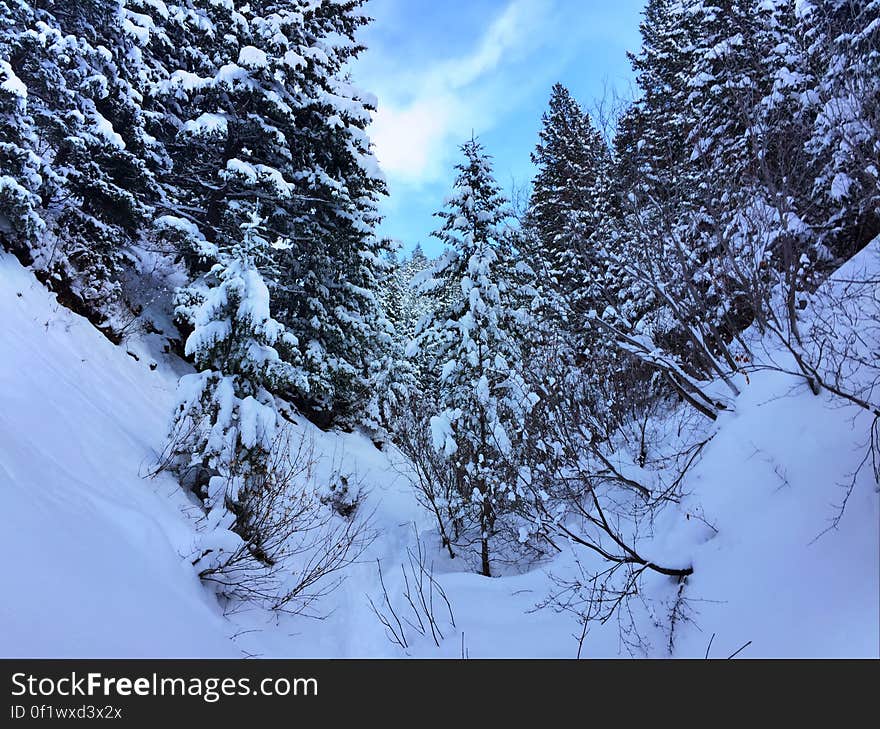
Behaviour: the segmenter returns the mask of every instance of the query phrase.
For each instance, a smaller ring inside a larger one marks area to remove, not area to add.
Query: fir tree
[[[490,543],[497,531],[499,519],[523,496],[522,485],[517,482],[518,450],[523,440],[522,422],[537,399],[525,386],[517,371],[521,355],[520,343],[527,324],[528,313],[512,305],[515,293],[507,275],[505,259],[510,253],[507,227],[508,209],[492,174],[491,163],[478,142],[472,140],[461,147],[465,160],[455,168],[459,172],[445,210],[436,214],[444,223],[435,235],[450,248],[431,267],[433,278],[425,282],[422,289],[429,290],[445,286],[454,291],[454,299],[433,314],[420,326],[417,341],[435,371],[439,412],[431,418],[432,441],[461,475],[461,499],[474,511],[480,539],[480,573],[491,575]]]
[[[613,175],[622,207],[623,221],[617,228],[618,242],[609,253],[619,274],[613,321],[627,330],[642,327],[653,334],[661,333],[670,319],[663,311],[652,286],[635,269],[653,270],[653,261],[665,261],[662,239],[694,197],[694,185],[688,165],[686,102],[690,92],[685,82],[687,71],[693,64],[696,22],[680,0],[648,0],[640,26],[641,44],[639,52],[629,55],[640,93],[639,97],[625,112],[619,122],[614,140],[615,158]]]
[[[548,111],[543,114],[540,141],[532,155],[532,161],[538,168],[533,184],[526,225],[533,229],[538,249],[535,253],[546,268],[547,285],[544,292],[553,291],[569,305],[576,307],[586,299],[599,257],[597,249],[602,246],[600,230],[611,214],[610,156],[604,141],[589,117],[561,84],[556,84],[552,90]],[[591,294],[596,295],[595,285]]]
[[[189,321],[193,329],[186,342],[186,353],[193,358],[197,372],[180,378],[179,397],[170,436],[172,466],[183,482],[203,497],[211,525],[232,529],[246,539],[254,538],[254,525],[250,524],[249,502],[260,494],[254,493],[268,473],[270,453],[281,421],[274,394],[290,386],[301,373],[291,360],[297,353],[297,341],[270,313],[269,292],[256,263],[268,255],[269,243],[260,230],[262,222],[255,214],[242,226],[242,240],[220,254],[220,260],[200,281],[178,293],[177,315]]]
[[[32,262],[34,252],[40,244],[45,227],[45,223],[40,213],[41,201],[37,193],[41,184],[40,174],[42,162],[33,151],[38,147],[32,120],[27,110],[27,88],[16,75],[7,61],[0,59],[0,141],[0,229],[0,242],[3,248],[11,251],[27,264]]]
[[[617,189],[612,182],[612,160],[604,140],[590,118],[562,85],[553,87],[549,111],[544,114],[540,141],[532,157],[538,168],[520,248],[528,250],[537,267],[546,266],[537,279],[537,297],[533,300],[541,325],[534,342],[543,349],[533,351],[530,371],[540,380],[562,383],[584,378],[589,367],[593,381],[600,379],[594,374],[600,369],[606,376],[612,369],[616,352],[605,331],[591,322],[617,306],[622,277],[614,264],[613,250],[617,244],[614,235],[618,227]],[[604,407],[607,397],[596,395],[589,404],[598,411]]]
[[[834,0],[826,3],[798,3],[798,24],[808,41],[809,62],[821,71],[811,99],[818,109],[808,146],[819,167],[812,193],[823,201],[824,216],[820,223],[835,254],[843,258],[852,255],[880,232],[880,171],[876,162],[880,153],[880,11],[879,1]]]
[[[615,137],[617,174],[627,188],[633,187],[642,191],[642,196],[662,200],[679,190],[681,166],[689,156],[686,146],[685,102],[689,91],[683,84],[683,76],[693,63],[695,23],[690,13],[686,12],[681,0],[648,0],[640,26],[641,44],[640,52],[629,54],[640,96],[626,112],[620,122]]]

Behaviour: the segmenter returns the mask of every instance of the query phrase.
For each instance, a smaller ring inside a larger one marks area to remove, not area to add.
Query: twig
[[[732,659],[748,646],[751,645],[752,641],[750,640],[747,642],[736,651],[728,657],[728,659]]]

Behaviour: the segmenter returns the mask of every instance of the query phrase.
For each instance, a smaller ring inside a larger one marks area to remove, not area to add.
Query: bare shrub
[[[406,650],[410,646],[407,629],[423,637],[429,634],[437,647],[445,637],[441,624],[447,622],[452,630],[456,627],[451,604],[444,590],[434,577],[433,562],[429,563],[423,545],[416,532],[416,548],[407,547],[407,562],[400,565],[403,582],[402,594],[395,600],[390,597],[382,571],[381,562],[377,560],[378,579],[382,590],[382,602],[378,607],[371,597],[367,596],[371,609],[384,628],[388,640]],[[444,618],[438,618],[437,611],[445,614]]]
[[[240,469],[233,463],[226,474],[210,477],[223,480],[231,521],[214,525],[207,514],[201,521],[201,545],[192,559],[200,578],[211,585],[233,610],[242,602],[251,602],[276,611],[318,616],[312,608],[314,603],[337,588],[344,579],[343,571],[361,556],[374,537],[369,518],[344,518],[322,501],[315,487],[315,468],[317,460],[313,443],[305,435],[293,436],[289,428],[282,427],[273,442],[264,468],[257,471]]]
[[[399,414],[394,443],[407,461],[398,467],[399,472],[408,479],[421,506],[433,515],[443,547],[454,560],[456,556],[454,546],[465,530],[465,513],[460,495],[461,484],[460,473],[433,446],[429,434],[429,423],[426,415],[429,411],[417,397],[406,403],[406,409]]]
[[[680,407],[663,389],[643,403],[638,418],[623,412],[618,425],[609,431],[599,426],[592,404],[596,403],[588,373],[569,372],[565,386],[542,391],[543,423],[531,425],[542,436],[533,440],[529,488],[533,496],[528,505],[532,522],[551,545],[567,545],[575,552],[576,574],[550,574],[555,588],[538,607],[575,613],[580,623],[579,652],[592,625],[616,621],[622,646],[632,654],[648,652],[643,620],[668,624],[671,645],[676,625],[689,618],[684,586],[693,569],[689,564],[665,564],[654,560],[643,545],[652,534],[656,517],[664,504],[680,501],[685,477],[708,441],[707,421],[693,409]],[[646,600],[642,586],[645,577],[652,574],[670,580],[675,586],[677,598],[669,605]]]

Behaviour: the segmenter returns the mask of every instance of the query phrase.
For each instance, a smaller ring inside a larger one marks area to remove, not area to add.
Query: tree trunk
[[[481,574],[487,577],[491,577],[489,557],[489,551],[488,538],[484,535],[481,541],[481,560],[482,564],[481,569]]]
[[[484,493],[484,498],[481,510],[481,574],[487,577],[491,577],[490,561],[489,556],[489,537],[491,526],[491,506],[488,499],[488,495]]]

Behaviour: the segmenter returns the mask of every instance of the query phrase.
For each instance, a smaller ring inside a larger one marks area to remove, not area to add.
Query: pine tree
[[[743,2],[655,0],[648,4],[641,28],[643,46],[639,54],[630,56],[643,94],[623,120],[615,144],[624,216],[611,252],[611,268],[621,273],[617,301],[608,311],[615,329],[643,340],[645,354],[659,348],[669,353],[672,370],[682,365],[695,378],[715,376],[721,367],[715,356],[727,357],[726,340],[750,321],[751,301],[736,285],[731,270],[736,268],[726,236],[732,210],[730,191],[743,181],[749,161],[747,128],[766,78],[754,69],[755,24]]]
[[[729,177],[709,175],[699,132],[715,129],[695,109],[705,103],[705,115],[724,114],[724,110],[714,105],[713,94],[724,94],[726,79],[710,85],[703,61],[722,76],[728,71],[723,61],[712,67],[712,60],[722,48],[739,47],[739,39],[725,46],[720,35],[735,32],[731,17],[698,0],[652,0],[647,7],[641,29],[644,47],[631,57],[642,93],[621,121],[615,141],[615,175],[621,214],[605,249],[609,270],[616,282],[609,306],[593,319],[620,351],[619,358],[598,358],[604,370],[621,373],[621,383],[634,390],[633,376],[643,383],[654,382],[652,372],[659,370],[683,398],[700,389],[699,381],[725,375],[728,365],[735,368],[725,340],[747,317],[731,323],[732,297],[721,265],[726,252],[720,234],[725,222],[714,216],[723,193],[712,195],[729,181]],[[702,408],[712,418],[716,405],[712,400]],[[612,392],[608,400],[620,399]],[[730,73],[739,73],[733,64]]]
[[[757,189],[753,150],[759,135],[756,111],[759,102],[771,85],[770,72],[758,59],[758,18],[750,0],[694,0],[689,9],[699,29],[695,43],[695,63],[686,71],[684,84],[691,90],[686,109],[690,155],[690,174],[698,196],[679,216],[673,236],[689,260],[684,266],[678,265],[683,284],[697,291],[690,298],[702,297],[709,327],[736,331],[742,328],[754,314],[749,301],[743,300],[743,307],[738,306],[741,283],[734,280],[735,258],[743,247],[726,246],[726,231],[744,201],[738,192]]]
[[[287,324],[305,346],[303,357],[311,383],[307,406],[321,419],[346,425],[364,423],[373,428],[383,407],[378,401],[389,388],[394,364],[390,349],[393,331],[376,294],[387,276],[382,260],[389,243],[373,233],[379,221],[377,203],[386,186],[371,151],[365,131],[376,100],[353,87],[343,70],[362,50],[355,38],[356,30],[368,20],[359,10],[362,0],[341,3],[303,4],[305,19],[311,22],[308,47],[303,46],[301,52],[308,60],[306,105],[292,149],[296,155],[306,155],[298,175],[310,214],[296,219],[294,240],[307,242],[294,247],[280,258],[286,274],[294,279],[280,302]]]
[[[3,172],[17,183],[4,183],[4,217],[14,220],[15,239],[8,244],[34,266],[50,286],[64,293],[68,302],[112,334],[116,324],[111,317],[121,308],[121,269],[150,214],[150,205],[158,191],[147,159],[150,143],[132,83],[139,76],[135,42],[126,31],[119,2],[92,0],[75,3],[42,3],[35,6],[18,0],[5,0],[0,6],[0,48],[4,60],[6,108],[12,88],[19,100],[6,116],[11,132],[4,154],[10,155],[10,167]]]
[[[507,226],[508,208],[492,175],[491,163],[478,141],[472,140],[461,147],[465,160],[456,167],[458,174],[445,210],[436,214],[444,223],[435,235],[450,248],[432,266],[432,278],[423,283],[423,291],[447,286],[455,295],[448,304],[432,314],[418,331],[417,342],[435,372],[439,412],[430,419],[434,445],[461,475],[461,499],[474,511],[480,534],[480,572],[488,577],[491,573],[490,542],[496,534],[500,517],[511,510],[522,494],[522,485],[517,482],[518,451],[523,441],[522,422],[537,398],[529,392],[517,371],[528,313],[511,305],[516,293],[508,276],[506,259],[510,254]]]
[[[256,263],[268,255],[269,244],[261,230],[262,222],[255,214],[242,227],[242,240],[220,254],[220,260],[199,282],[179,292],[177,315],[189,321],[193,329],[186,342],[186,353],[193,358],[197,372],[180,378],[177,405],[170,435],[171,465],[183,482],[203,497],[211,526],[232,529],[246,539],[255,539],[255,527],[250,522],[250,503],[269,469],[269,459],[281,422],[274,394],[290,386],[301,374],[295,365],[297,341],[270,313],[269,292]]]
[[[715,341],[731,337],[757,317],[760,322],[770,302],[755,292],[775,290],[786,303],[790,327],[794,333],[801,292],[812,284],[812,270],[829,258],[825,250],[817,246],[813,197],[809,192],[817,171],[805,148],[809,135],[811,73],[796,26],[795,9],[791,2],[738,0],[729,2],[694,1],[691,11],[700,24],[700,37],[696,45],[697,59],[686,83],[692,90],[688,106],[694,178],[698,181],[699,199],[690,220],[683,224],[681,234],[697,263],[690,278],[708,306],[706,318]]]

